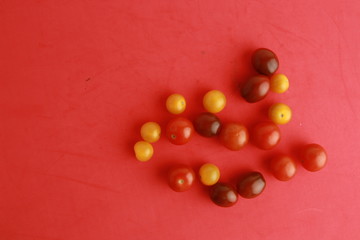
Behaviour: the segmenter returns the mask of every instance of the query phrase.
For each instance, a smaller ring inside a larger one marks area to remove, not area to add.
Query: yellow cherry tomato
[[[142,162],[146,162],[146,161],[150,160],[153,155],[153,148],[151,144],[147,142],[143,141],[139,141],[134,145],[134,149],[135,155],[138,160]]]
[[[161,129],[159,125],[155,122],[148,122],[144,124],[143,124],[140,131],[142,138],[146,141],[150,143],[152,143],[158,141],[160,137],[161,133]]]
[[[205,163],[207,164],[202,165],[199,171],[200,179],[201,182],[205,185],[209,186],[213,185],[218,182],[218,181],[220,177],[220,173],[219,169],[216,165],[209,163]]]
[[[186,101],[184,97],[182,95],[178,94],[173,94],[169,96],[166,101],[166,107],[169,112],[173,114],[178,114],[183,113],[186,108]]]
[[[279,74],[274,74],[270,79],[270,90],[277,93],[283,93],[288,90],[289,86],[289,82],[287,77],[283,74]]]
[[[224,109],[224,108],[226,104],[226,98],[224,94],[221,91],[217,90],[212,90],[208,92],[207,92],[203,98],[203,105],[205,109],[209,112],[213,113],[217,113]]]
[[[287,105],[282,103],[276,103],[271,106],[268,113],[269,117],[274,123],[279,124],[285,124],[289,122],[291,120],[292,114],[291,108]]]

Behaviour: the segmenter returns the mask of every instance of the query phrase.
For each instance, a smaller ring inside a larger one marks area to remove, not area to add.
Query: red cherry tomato
[[[172,119],[168,124],[166,128],[166,135],[170,142],[177,145],[182,145],[187,143],[191,138],[193,134],[194,130],[193,125],[189,120],[185,118],[180,117],[178,118]]]
[[[317,144],[309,144],[305,146],[304,146],[302,150],[301,157],[301,162],[304,168],[308,170],[313,172],[321,170],[326,164],[327,160],[327,155],[325,149],[321,146]]]
[[[245,146],[247,144],[249,137],[247,129],[244,125],[239,124],[235,123],[228,123],[223,125],[220,131],[219,138],[223,145],[229,149],[234,151],[239,150]]]
[[[294,177],[297,168],[296,165],[295,161],[289,156],[285,155],[275,155],[271,160],[270,167],[273,174],[278,180],[283,181],[287,181]]]
[[[269,91],[270,87],[270,81],[269,77],[262,75],[258,75],[252,77],[248,79],[242,87],[241,90],[241,94],[242,96],[247,102],[252,103],[257,102],[265,98]]]
[[[259,148],[265,150],[269,150],[275,147],[279,142],[281,137],[280,130],[277,125],[271,122],[261,122],[256,125],[252,130],[251,134],[250,134],[252,142]]]
[[[193,184],[195,178],[195,174],[192,168],[185,165],[180,165],[170,169],[168,176],[168,181],[169,185],[174,191],[179,192],[188,191],[186,190],[190,189]]]
[[[228,184],[224,183],[217,183],[211,187],[210,192],[210,197],[213,202],[217,205],[223,207],[228,207],[232,206],[236,203],[238,199],[238,195],[235,188],[232,186]]]

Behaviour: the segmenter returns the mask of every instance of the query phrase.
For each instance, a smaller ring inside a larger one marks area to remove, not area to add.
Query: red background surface
[[[357,239],[360,233],[359,149],[360,87],[359,75],[360,49],[359,19],[360,7],[358,1],[309,1],[234,1],[199,0],[195,1],[118,1],[114,0],[94,1],[31,1],[0,1],[0,240],[200,239]],[[219,89],[227,95],[228,105],[218,116],[225,121],[238,121],[250,127],[255,123],[266,118],[266,109],[273,102],[285,102],[293,108],[293,120],[288,124],[280,127],[283,134],[282,143],[274,151],[261,151],[250,145],[240,152],[231,152],[214,140],[195,136],[189,144],[182,146],[171,145],[164,136],[154,145],[155,155],[148,163],[140,163],[133,157],[133,144],[140,139],[139,131],[141,124],[147,121],[158,121],[163,127],[172,116],[165,111],[164,102],[169,93],[178,92],[186,96],[188,107],[183,116],[191,118],[197,113],[203,111],[201,101],[203,94],[210,89]],[[262,171],[267,181],[267,188],[261,196],[252,200],[240,199],[237,205],[229,209],[217,207],[209,200],[206,189],[198,183],[187,193],[175,193],[167,185],[164,177],[166,168],[178,162],[187,163],[197,170],[202,163],[211,162],[218,165],[222,174],[221,180],[233,183],[238,174],[250,170]],[[250,64],[251,51],[259,47],[268,47],[276,52],[280,60],[280,71],[290,78],[290,90],[283,94],[271,94],[262,103],[248,104],[239,96],[236,85],[254,73]],[[325,169],[316,173],[307,172],[300,165],[296,177],[288,182],[279,182],[267,171],[266,162],[275,152],[294,154],[299,145],[311,142],[319,143],[327,149],[330,161]]]

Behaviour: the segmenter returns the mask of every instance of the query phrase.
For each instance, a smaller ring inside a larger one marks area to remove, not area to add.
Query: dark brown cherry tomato
[[[210,192],[210,197],[213,202],[217,205],[223,207],[228,207],[232,206],[236,203],[238,199],[238,195],[235,188],[232,186],[228,184],[224,183],[217,183],[211,187]]]
[[[308,170],[313,172],[321,170],[326,164],[327,160],[327,155],[325,149],[321,146],[317,144],[309,144],[305,146],[304,146],[301,153],[301,162],[304,168]]]
[[[246,101],[250,103],[254,103],[259,101],[265,98],[269,91],[270,87],[270,82],[269,77],[268,77],[264,75],[257,75],[248,79],[242,87],[241,90],[241,94],[242,96]]]
[[[221,126],[221,122],[219,118],[215,115],[211,113],[207,112],[198,115],[194,121],[194,125],[196,132],[205,137],[212,137],[218,135],[220,131]]]
[[[270,167],[271,171],[275,177],[276,178],[281,181],[287,181],[294,177],[295,174],[297,169],[295,161],[289,156],[281,154],[282,155],[277,155],[272,158],[270,163]]]
[[[260,122],[253,128],[251,134],[250,133],[252,143],[256,145],[259,148],[265,150],[269,150],[275,147],[279,142],[281,137],[280,130],[277,125],[272,122]]]
[[[248,142],[249,136],[247,129],[245,126],[237,123],[227,123],[222,126],[219,136],[221,143],[226,147],[231,150],[235,151],[239,150],[245,146]]]
[[[174,191],[178,192],[182,192],[187,190],[190,189],[193,184],[195,178],[195,174],[192,168],[185,165],[180,165],[175,167],[171,168],[168,174],[168,181],[169,185]]]
[[[256,50],[255,51],[252,56],[252,62],[253,66],[258,73],[266,75],[271,75],[275,73],[279,66],[279,62],[277,57],[274,52],[268,49],[264,48],[260,48]]]
[[[188,119],[180,117],[178,118],[173,119],[167,124],[166,131],[166,135],[169,141],[174,144],[178,145],[182,145],[188,143],[191,138],[193,134],[194,130],[192,123]]]
[[[237,191],[239,195],[245,198],[252,198],[256,197],[262,193],[265,188],[266,184],[266,182],[262,174],[258,172],[252,172],[247,174],[237,182]]]

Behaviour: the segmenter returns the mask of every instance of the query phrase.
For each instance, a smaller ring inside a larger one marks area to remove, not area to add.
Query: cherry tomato
[[[220,173],[219,169],[216,165],[209,163],[205,163],[207,164],[202,165],[199,171],[200,180],[203,184],[208,186],[213,185],[218,182],[218,181],[220,177]]]
[[[321,146],[317,144],[309,144],[305,146],[304,146],[302,150],[301,158],[301,162],[304,168],[308,170],[313,172],[321,170],[326,165],[327,161],[327,154],[324,148]]]
[[[254,51],[252,58],[252,62],[253,66],[258,73],[266,75],[271,75],[275,73],[279,66],[279,62],[277,57],[275,53],[268,49],[264,48],[260,48]]]
[[[209,112],[213,113],[217,113],[224,109],[224,108],[226,104],[226,98],[224,94],[221,91],[217,90],[212,90],[208,92],[207,92],[204,97],[203,100],[203,105],[205,109]]]
[[[280,132],[280,130],[277,125],[271,122],[260,122],[253,128],[251,133],[250,135],[252,143],[256,145],[259,148],[265,150],[269,150],[275,147],[279,142],[281,137]]]
[[[241,94],[244,99],[248,102],[250,103],[254,103],[259,101],[265,98],[269,91],[270,87],[270,81],[268,77],[263,75],[257,75],[248,79],[242,87],[241,90]]]
[[[269,117],[274,123],[279,124],[285,124],[289,122],[291,120],[292,114],[291,108],[287,105],[282,103],[275,103],[277,104],[273,104],[269,109],[268,113]]]
[[[178,94],[173,94],[169,96],[166,101],[166,107],[169,112],[173,114],[178,114],[183,113],[186,108],[186,103],[185,99],[182,95]]]
[[[283,93],[287,91],[289,87],[289,81],[287,77],[283,74],[279,74],[274,74],[270,79],[270,90],[277,93]]]
[[[168,124],[166,128],[166,135],[170,142],[176,145],[182,145],[188,143],[191,138],[193,134],[194,129],[192,124],[188,119],[179,117],[179,118],[172,119]]]
[[[168,175],[168,181],[169,185],[173,190],[177,192],[181,192],[189,190],[193,184],[195,178],[195,174],[192,168],[188,166],[182,165],[171,168]]]
[[[158,141],[160,137],[161,131],[160,125],[155,122],[148,122],[144,124],[143,124],[140,132],[143,139],[148,142],[151,143]]]
[[[239,195],[245,198],[252,198],[256,197],[262,193],[265,188],[266,184],[266,182],[262,174],[258,172],[251,172],[246,175],[240,179],[237,183],[237,191]]]
[[[289,156],[285,155],[276,155],[271,159],[270,168],[272,172],[275,177],[276,178],[281,181],[287,181],[294,177],[295,174],[297,169],[295,161]]]
[[[138,141],[134,146],[134,150],[136,158],[140,161],[143,162],[150,160],[153,155],[153,148],[151,144],[147,142],[143,141]]]
[[[205,112],[197,116],[194,122],[194,126],[196,131],[201,135],[205,137],[212,137],[218,135],[220,131],[221,125],[220,119],[218,117],[211,113]]]
[[[235,188],[229,184],[223,183],[218,183],[211,187],[210,192],[210,197],[213,202],[217,205],[223,207],[229,207],[234,205],[238,200],[238,195]]]
[[[249,137],[247,129],[244,125],[239,124],[235,123],[227,123],[222,126],[219,136],[220,140],[224,146],[231,150],[235,151],[239,150],[245,146],[247,144]]]

